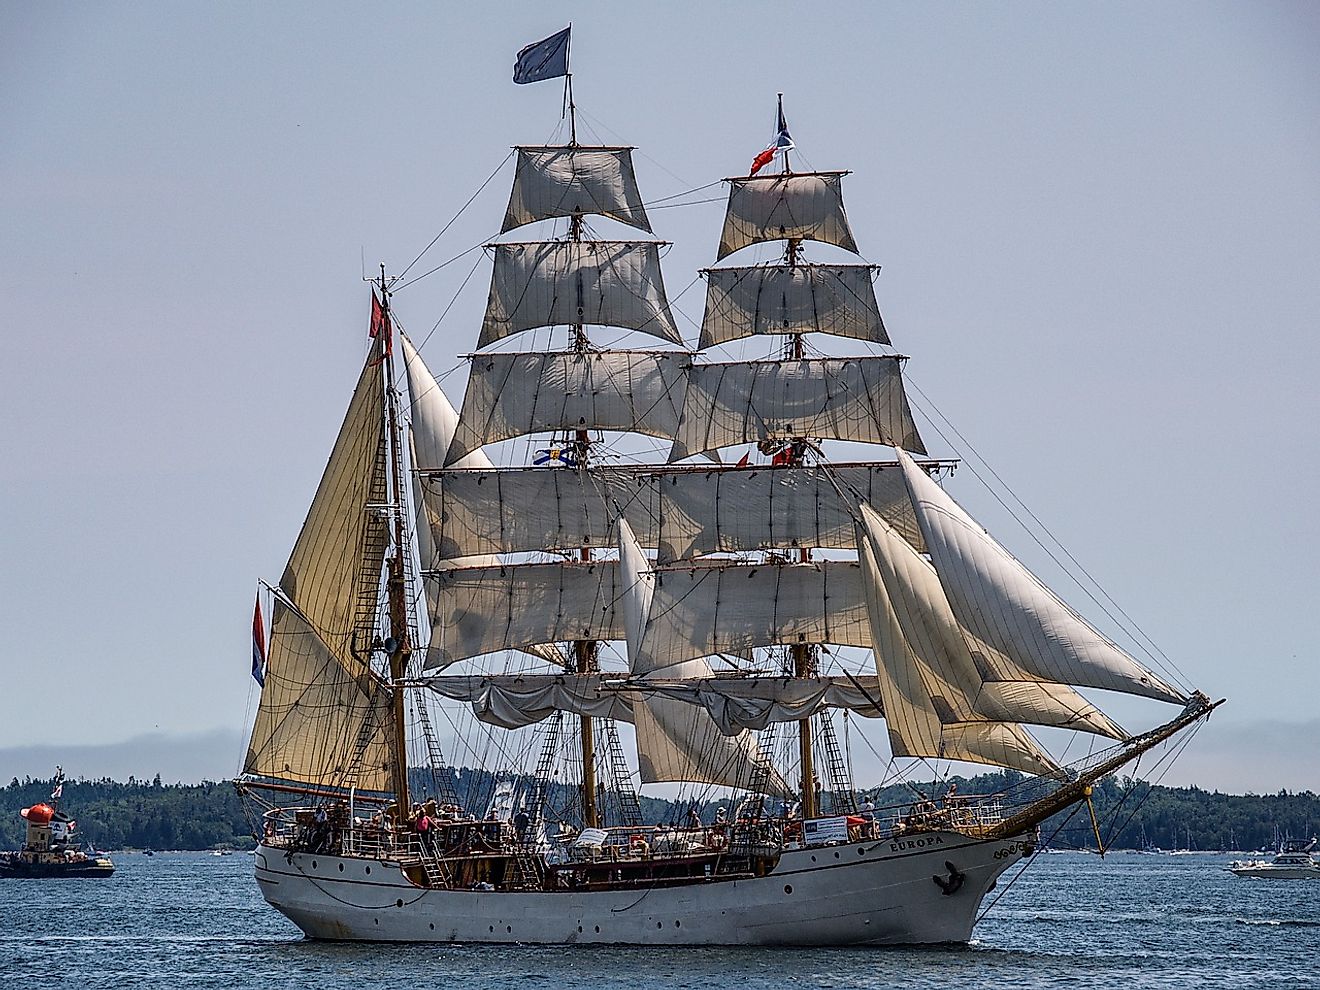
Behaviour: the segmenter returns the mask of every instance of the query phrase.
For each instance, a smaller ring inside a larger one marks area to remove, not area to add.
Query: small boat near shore
[[[67,813],[58,810],[64,779],[63,770],[58,768],[49,803],[42,802],[21,810],[19,815],[28,823],[24,844],[21,850],[0,854],[0,877],[105,877],[114,873],[114,865],[110,858],[93,850],[84,851],[75,837],[76,823]]]

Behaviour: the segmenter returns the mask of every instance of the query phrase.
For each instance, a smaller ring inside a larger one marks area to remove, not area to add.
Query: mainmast
[[[392,495],[389,508],[393,532],[394,552],[387,560],[387,594],[390,634],[383,644],[389,663],[393,733],[392,777],[400,821],[406,815],[410,806],[408,780],[404,682],[412,652],[405,554],[407,546],[404,513],[404,472],[402,451],[403,443],[398,412],[398,397],[394,387],[395,375],[388,287],[383,264],[379,283],[384,329],[382,368],[388,436],[388,450]]]

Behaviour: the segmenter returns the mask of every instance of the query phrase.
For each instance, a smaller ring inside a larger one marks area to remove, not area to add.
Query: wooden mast
[[[801,813],[805,820],[819,815],[817,796],[812,733],[813,727],[812,718],[808,716],[798,722],[800,767]],[[811,647],[804,644],[795,644],[790,647],[794,676],[803,678],[815,675],[815,656]],[[800,361],[804,356],[803,338],[801,333],[788,335],[785,344],[785,357]],[[790,270],[798,264],[801,238],[788,238],[785,250],[784,262]],[[795,467],[801,464],[805,445],[804,438],[792,438],[787,453],[789,465]],[[783,152],[782,173],[791,175],[790,150],[786,147]],[[811,559],[810,551],[804,548],[799,551],[799,560],[806,563]],[[778,120],[782,118],[782,93],[778,93]]]
[[[596,782],[594,732],[594,719],[589,715],[579,715],[582,768],[582,807],[584,828],[599,828],[600,817],[596,801]],[[580,640],[573,643],[576,672],[583,674],[595,672],[598,667],[597,658],[598,644],[593,640]],[[586,469],[588,462],[591,442],[587,429],[576,430],[575,457],[579,469]],[[577,322],[572,328],[574,351],[585,352],[589,345],[583,324]],[[574,213],[570,220],[570,240],[575,243],[581,242],[583,222],[581,213]],[[582,561],[589,561],[593,558],[590,548],[583,547],[580,552]],[[572,142],[576,144],[575,122]]]
[[[382,265],[379,285],[384,319],[382,360],[389,446],[389,468],[393,490],[391,506],[394,546],[394,554],[388,559],[387,588],[390,634],[384,644],[388,655],[392,695],[391,699],[393,730],[393,779],[399,822],[404,821],[410,807],[407,758],[404,682],[412,652],[404,555],[407,544],[404,517],[402,440],[399,427],[397,396],[394,389],[395,371],[392,347],[392,329],[386,276]]]

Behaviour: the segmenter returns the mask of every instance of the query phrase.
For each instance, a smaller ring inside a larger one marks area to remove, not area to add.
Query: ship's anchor
[[[948,871],[947,878],[935,874],[932,879],[936,885],[940,887],[944,895],[953,895],[961,888],[965,879],[965,874],[957,869],[952,862],[946,861],[944,865]]]

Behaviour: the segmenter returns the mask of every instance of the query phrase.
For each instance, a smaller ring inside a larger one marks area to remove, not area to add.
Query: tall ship
[[[88,847],[85,851],[76,836],[77,823],[67,812],[60,809],[65,773],[58,767],[50,799],[20,810],[19,814],[25,823],[25,837],[22,849],[0,854],[0,877],[107,877],[114,873],[113,861],[107,856]]]
[[[489,295],[461,402],[453,406],[402,326],[385,273],[373,288],[369,350],[312,505],[280,580],[258,593],[252,664],[262,691],[239,787],[258,814],[255,877],[266,900],[313,939],[703,945],[868,945],[966,942],[996,879],[1034,850],[1041,822],[1089,798],[1091,784],[1209,715],[1217,703],[1154,672],[1064,604],[962,509],[939,483],[954,463],[929,457],[904,393],[903,363],[879,314],[872,264],[809,260],[815,244],[859,252],[842,200],[844,171],[795,171],[781,104],[774,140],[744,177],[732,178],[696,348],[684,343],[663,287],[660,253],[627,147],[579,144],[564,32],[521,52],[515,82],[565,76],[571,131],[565,144],[516,147],[513,186],[493,256]],[[879,809],[852,783],[849,751],[862,723],[887,739],[891,765],[978,764],[1018,771],[1019,787],[985,797],[912,788],[910,801]],[[1133,694],[1175,706],[1168,722],[1129,733],[1080,691]],[[1067,740],[1077,731],[1097,740],[1081,761],[1063,765],[1037,737]],[[814,349],[823,334],[860,352],[836,357]],[[770,259],[735,265],[733,256],[762,244]],[[665,805],[638,794],[644,785],[675,797]]]

